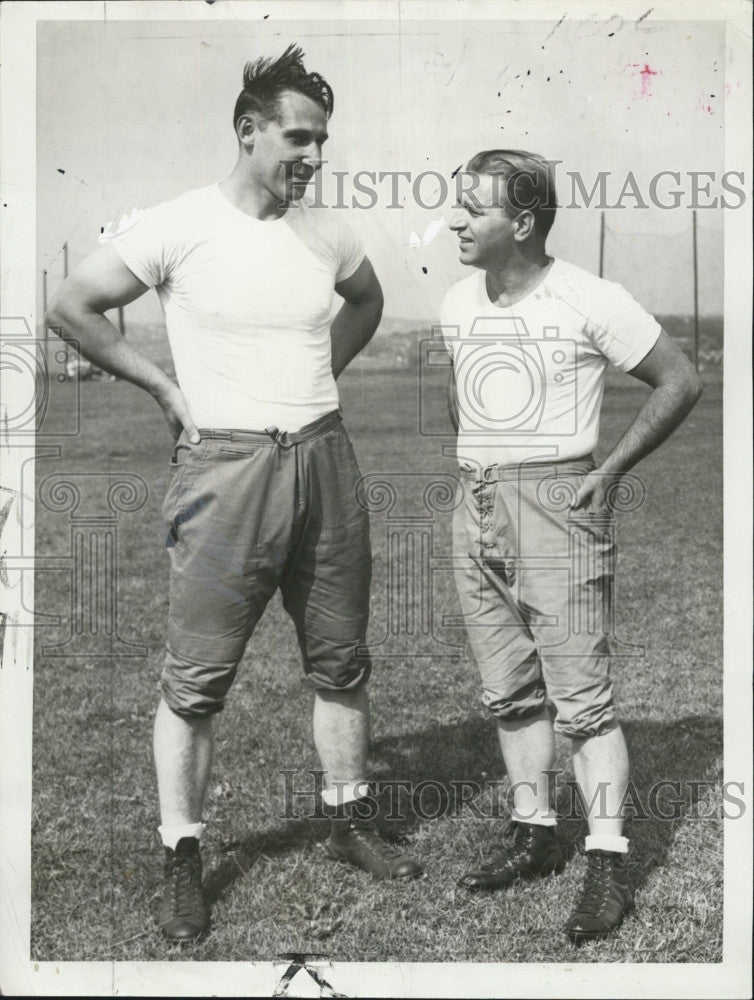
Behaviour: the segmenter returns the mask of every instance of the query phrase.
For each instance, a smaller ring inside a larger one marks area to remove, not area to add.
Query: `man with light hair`
[[[366,684],[371,662],[360,653],[367,627],[371,566],[368,517],[354,496],[360,473],[341,417],[336,379],[374,334],[382,313],[381,287],[354,231],[334,212],[313,209],[302,196],[320,164],[333,104],[333,90],[319,74],[305,71],[301,49],[291,45],[281,57],[247,63],[232,120],[238,142],[238,160],[228,179],[187,193],[150,211],[85,261],[64,284],[45,317],[48,325],[80,343],[82,353],[96,365],[149,391],[161,408],[176,440],[163,510],[171,568],[168,638],[154,737],[166,879],[159,920],[163,933],[172,941],[192,940],[208,930],[209,915],[201,884],[202,811],[212,757],[212,717],[221,710],[253,630],[277,588],[296,627],[305,672],[314,689],[314,740],[325,774],[324,805],[332,817],[327,853],[385,879],[418,876],[422,867],[368,826],[354,823],[358,800],[365,797],[369,718]],[[163,305],[178,385],[124,340],[103,313],[132,301],[153,286]],[[331,324],[330,314],[334,291],[345,300]]]
[[[453,520],[457,592],[483,683],[483,701],[493,714],[512,793],[512,844],[498,861],[466,873],[458,884],[470,890],[502,890],[515,882],[561,871],[564,864],[550,793],[555,731],[571,740],[575,775],[587,812],[585,887],[565,928],[574,943],[606,935],[617,928],[634,903],[627,872],[622,807],[628,781],[628,750],[616,716],[610,674],[610,605],[615,553],[610,510],[627,484],[625,474],[672,433],[698,400],[702,385],[691,364],[660,326],[622,287],[546,254],[546,240],[557,211],[552,169],[542,157],[519,150],[491,150],[476,154],[466,166],[461,199],[449,225],[458,238],[460,262],[478,270],[449,289],[440,311],[443,333],[454,366],[449,390],[464,495]],[[610,362],[653,389],[620,440],[598,466],[594,459],[606,368]],[[554,724],[545,706],[548,698],[554,709]]]

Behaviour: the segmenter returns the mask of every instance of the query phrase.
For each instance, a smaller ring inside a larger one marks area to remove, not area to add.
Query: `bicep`
[[[349,303],[357,303],[371,301],[382,303],[382,290],[378,279],[368,258],[364,257],[357,269],[351,276],[335,285],[335,291]]]
[[[149,289],[124,263],[111,245],[107,244],[86,258],[72,273],[62,287],[53,305],[64,308],[68,305],[92,310],[101,313],[113,308],[126,305],[145,293]]]
[[[696,379],[696,374],[693,366],[685,354],[663,329],[654,345],[641,362],[629,371],[629,374],[653,388],[658,386],[689,379]]]

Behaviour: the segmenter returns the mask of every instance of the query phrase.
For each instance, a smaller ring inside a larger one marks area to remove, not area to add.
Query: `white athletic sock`
[[[585,847],[586,851],[595,850],[600,850],[625,854],[628,852],[629,841],[626,837],[618,835],[588,835],[585,839]]]
[[[545,826],[557,826],[557,817],[550,808],[544,813],[538,808],[531,809],[531,807],[527,808],[525,813],[520,814],[514,806],[511,810],[511,816],[512,820],[522,823]]]
[[[554,827],[557,825],[557,821],[556,817],[536,811],[534,815],[530,818],[527,818],[524,822],[534,825],[549,826]]]
[[[339,782],[331,787],[322,791],[322,799],[324,804],[333,808],[368,796],[369,792],[367,780],[361,780],[357,781]]]
[[[164,846],[175,850],[180,839],[188,837],[200,840],[205,827],[204,823],[201,822],[197,823],[168,827],[159,825],[158,830]]]

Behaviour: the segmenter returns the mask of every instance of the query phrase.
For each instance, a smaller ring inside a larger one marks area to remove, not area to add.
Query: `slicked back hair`
[[[554,178],[550,163],[539,155],[521,150],[488,150],[476,154],[469,162],[466,168],[467,172],[501,177],[502,207],[511,218],[526,210],[531,211],[534,218],[536,232],[545,239],[555,220],[557,201]]]
[[[332,89],[323,77],[316,73],[307,73],[303,63],[304,54],[299,45],[291,44],[278,59],[260,58],[246,63],[243,74],[243,88],[236,102],[233,118],[234,129],[241,115],[251,114],[260,119],[262,128],[266,127],[266,123],[278,118],[278,97],[287,90],[296,91],[318,103],[330,119],[334,105],[334,97]]]

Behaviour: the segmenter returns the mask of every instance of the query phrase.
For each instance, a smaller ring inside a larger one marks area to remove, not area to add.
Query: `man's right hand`
[[[170,380],[166,378],[165,382],[152,394],[160,407],[172,433],[174,441],[178,440],[182,431],[185,430],[187,436],[192,445],[200,442],[200,436],[191,416],[183,394],[179,387]]]

